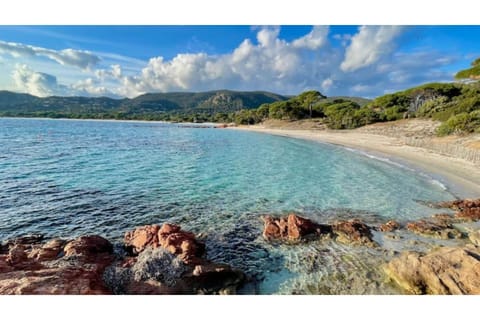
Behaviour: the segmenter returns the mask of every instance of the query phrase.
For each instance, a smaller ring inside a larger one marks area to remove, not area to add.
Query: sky
[[[39,96],[63,95],[126,97],[132,98],[146,92],[201,91],[224,89],[250,91],[259,90],[294,96],[306,90],[317,90],[328,96],[358,96],[370,98],[429,82],[451,82],[456,71],[468,67],[480,54],[480,26],[435,26],[321,25],[253,26],[241,25],[229,26],[225,25],[125,26],[34,26],[5,26],[0,26],[0,89],[28,93]]]

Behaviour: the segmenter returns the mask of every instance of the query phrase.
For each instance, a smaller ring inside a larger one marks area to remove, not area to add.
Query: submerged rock
[[[336,240],[342,243],[347,244],[363,245],[372,246],[378,246],[373,240],[373,236],[371,232],[371,228],[367,225],[357,219],[338,221],[333,224],[333,231],[336,236]]]
[[[443,247],[425,254],[414,252],[403,252],[401,256],[390,261],[384,268],[386,274],[400,286],[408,292],[414,294],[480,294],[480,249],[471,245],[467,245],[464,247]]]
[[[310,220],[294,214],[290,214],[286,217],[281,217],[263,216],[264,225],[263,236],[268,241],[274,240],[295,241],[305,240],[306,239],[324,234],[328,234],[332,232],[331,226],[318,224]]]
[[[400,224],[397,222],[393,220],[389,220],[389,221],[379,226],[379,230],[382,232],[391,232],[399,229],[400,228]]]
[[[435,219],[437,220],[423,220],[415,221],[408,223],[406,227],[410,231],[420,235],[425,236],[432,237],[440,239],[449,239],[462,238],[463,234],[459,230],[455,229],[449,221],[445,220]]]

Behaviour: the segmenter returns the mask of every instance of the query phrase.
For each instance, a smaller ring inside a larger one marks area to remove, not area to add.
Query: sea
[[[447,185],[427,173],[405,166],[395,160],[333,145],[246,131],[198,127],[192,125],[152,122],[0,118],[0,241],[28,234],[43,234],[47,238],[59,237],[68,239],[87,234],[98,234],[121,246],[124,233],[139,226],[169,222],[201,235],[207,246],[207,258],[227,263],[246,272],[249,281],[239,293],[252,294],[394,294],[400,291],[385,279],[377,267],[396,251],[393,241],[375,233],[378,242],[386,244],[381,249],[346,246],[330,240],[294,245],[268,243],[262,239],[262,215],[280,215],[292,212],[322,223],[355,217],[373,225],[392,219],[403,222],[428,216],[436,211],[424,203],[455,199]]]

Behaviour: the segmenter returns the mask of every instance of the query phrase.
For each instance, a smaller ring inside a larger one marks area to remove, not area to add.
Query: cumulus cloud
[[[280,29],[276,27],[260,28],[257,33],[256,44],[247,38],[230,53],[221,55],[209,55],[205,53],[199,53],[179,54],[170,60],[166,60],[161,56],[151,58],[145,68],[137,76],[124,77],[122,81],[123,86],[120,90],[123,95],[132,96],[151,91],[193,90],[208,90],[214,88],[234,88],[240,90],[270,90],[280,92],[297,92],[311,85],[309,71],[314,75],[319,75],[322,61],[304,59],[304,55],[318,51],[328,43],[328,27],[313,27],[310,33],[302,37],[289,42],[279,38]]]
[[[14,57],[27,56],[27,57],[38,56],[43,56],[55,61],[62,65],[74,66],[83,69],[90,69],[97,65],[100,61],[99,57],[88,51],[70,49],[58,50],[54,50],[18,43],[0,41],[0,53],[4,53],[9,54]]]
[[[121,78],[123,74],[121,66],[119,64],[115,64],[110,66],[110,69],[98,69],[94,72],[96,77],[102,80],[109,79],[109,78],[114,79],[121,79]]]
[[[14,84],[17,90],[42,96],[53,95],[121,96],[133,97],[146,92],[191,91],[202,91],[219,89],[246,90],[263,90],[286,94],[297,94],[305,90],[318,90],[327,95],[351,95],[373,97],[388,91],[400,90],[429,81],[451,80],[452,76],[445,67],[465,57],[457,57],[451,54],[424,49],[402,51],[401,48],[394,50],[402,29],[398,27],[381,27],[369,26],[359,28],[356,34],[344,34],[330,35],[333,40],[329,42],[329,28],[316,26],[304,35],[289,41],[282,39],[279,27],[264,27],[256,30],[256,37],[243,40],[228,53],[214,55],[203,52],[193,53],[180,53],[170,59],[159,56],[155,56],[144,62],[123,57],[119,59],[106,58],[109,54],[101,54],[103,61],[97,65],[96,59],[81,64],[65,58],[68,54],[60,55],[64,64],[75,65],[83,69],[63,68],[52,55],[51,61],[43,59],[41,65],[36,65],[32,59],[24,59],[29,66],[55,74],[63,83],[59,84],[55,76],[34,71],[23,65],[15,67],[13,74]],[[64,52],[16,44],[6,46],[4,42],[0,42],[0,52],[9,52],[4,56],[6,75],[18,59],[12,59],[13,55],[22,56],[43,55],[48,57],[45,52]]]
[[[397,26],[362,26],[357,34],[352,37],[350,45],[346,49],[344,61],[340,65],[341,70],[347,72],[351,72],[370,65],[378,61],[383,56],[391,52],[392,48],[392,42],[400,33],[403,27]]]
[[[81,96],[102,96],[119,97],[113,93],[106,87],[96,80],[91,78],[80,80],[75,83],[70,85],[60,84],[55,76],[45,73],[35,71],[25,64],[16,64],[12,74],[12,78],[15,90],[41,97],[54,96],[72,96],[76,95]]]
[[[31,94],[36,96],[43,97],[55,95],[65,95],[69,93],[66,86],[59,85],[55,76],[40,72],[37,72],[33,70],[26,65],[17,64],[12,74],[12,77],[17,90],[23,92]]]
[[[326,43],[329,30],[329,26],[315,26],[310,33],[304,36],[293,41],[292,46],[299,48],[307,48],[311,50],[315,50],[321,47]]]

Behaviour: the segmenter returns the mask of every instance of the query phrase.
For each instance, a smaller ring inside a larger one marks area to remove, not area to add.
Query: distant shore
[[[480,197],[480,167],[472,162],[454,157],[444,155],[424,148],[409,146],[404,143],[399,139],[384,135],[365,133],[354,130],[344,130],[340,131],[332,130],[321,130],[311,129],[311,130],[276,128],[270,128],[260,125],[252,125],[250,126],[243,126],[233,127],[230,129],[248,131],[271,134],[281,136],[309,140],[338,145],[372,153],[376,155],[394,159],[410,167],[418,169],[429,174],[434,178],[438,179],[449,188],[447,189],[458,197],[468,197],[473,198]]]

